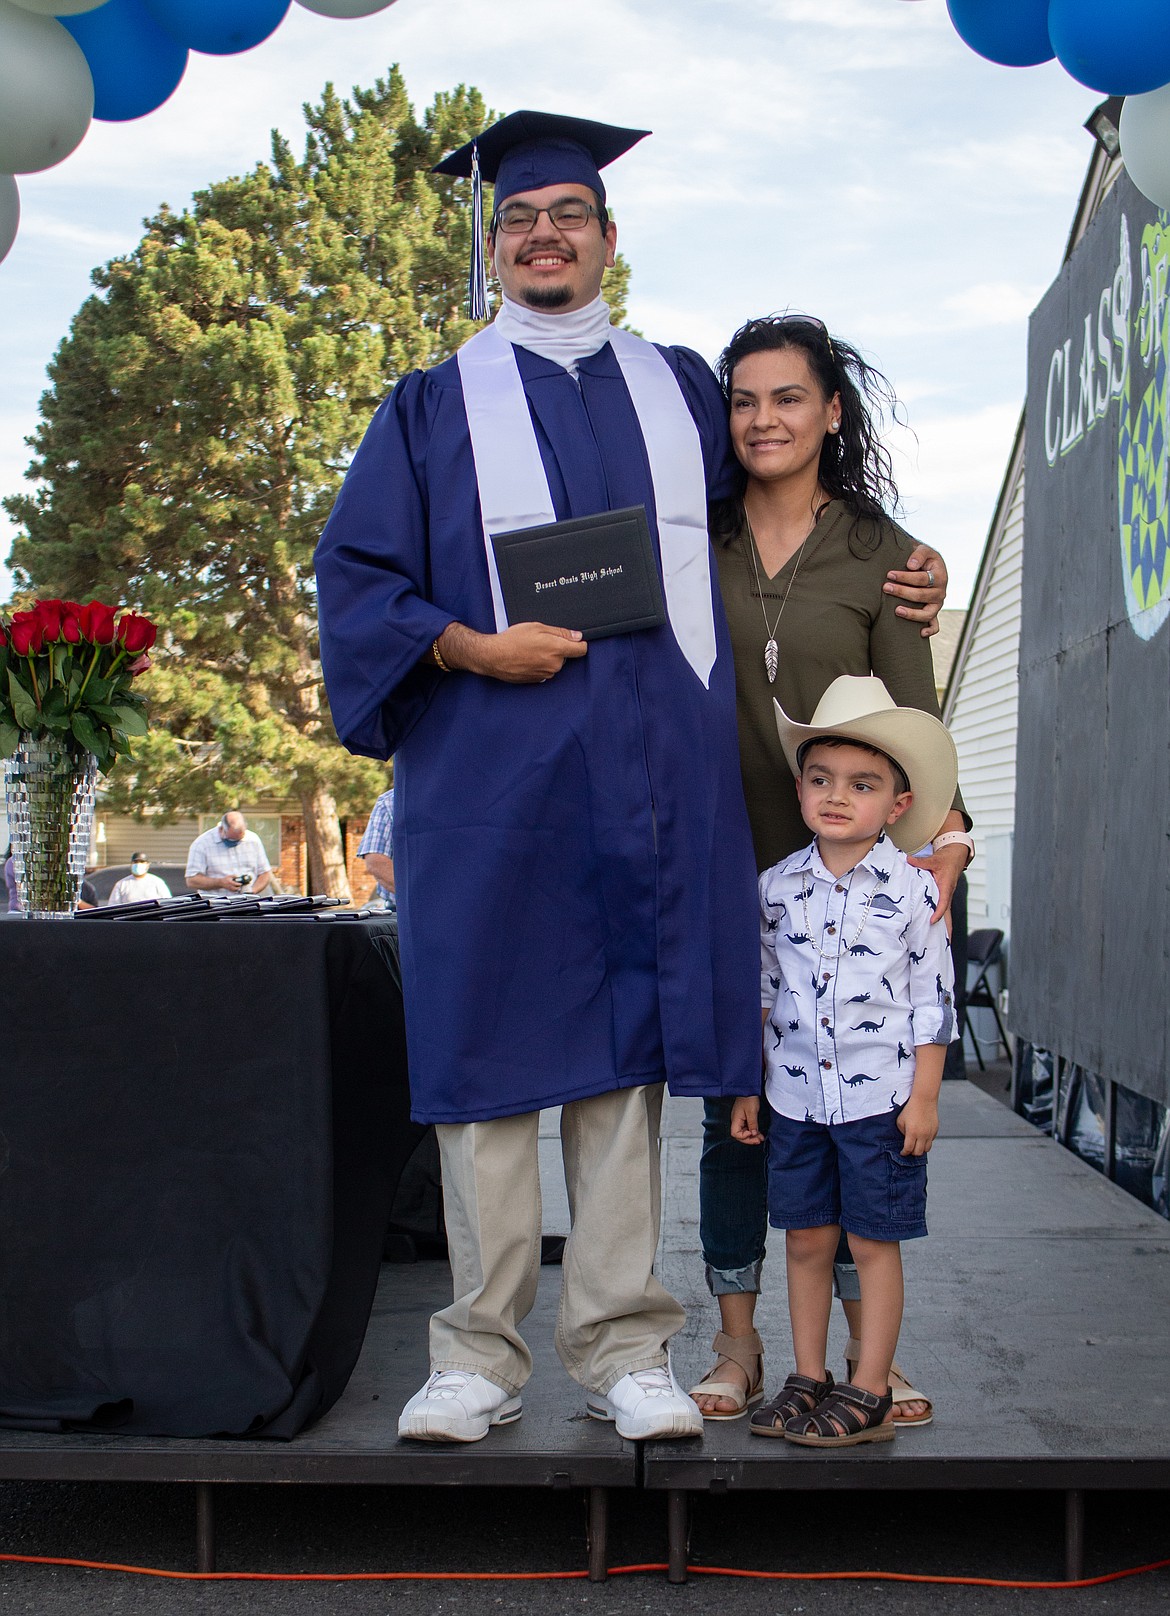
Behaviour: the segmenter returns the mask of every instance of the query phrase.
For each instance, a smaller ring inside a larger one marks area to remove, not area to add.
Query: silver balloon
[[[1126,97],[1122,110],[1119,129],[1122,159],[1133,183],[1148,199],[1163,209],[1170,209],[1170,84],[1147,93]]]
[[[89,67],[79,45],[57,19],[39,16],[0,0],[0,172],[18,174],[43,170],[63,160],[80,144],[92,119],[94,91]]]
[[[106,0],[11,0],[11,3],[28,12],[44,16],[58,17],[68,15],[77,15],[94,10],[106,3]]]
[[[327,17],[340,19],[366,17],[388,8],[396,0],[296,0],[296,4],[313,13]]]
[[[0,262],[4,259],[14,242],[18,229],[20,214],[20,204],[18,187],[14,177],[6,174],[0,174]]]

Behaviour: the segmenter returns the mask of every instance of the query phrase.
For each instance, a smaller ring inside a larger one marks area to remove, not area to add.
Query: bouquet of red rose
[[[58,599],[36,600],[31,608],[0,619],[0,760],[13,755],[24,736],[54,740],[95,757],[101,770],[108,772],[118,755],[129,754],[129,737],[147,734],[144,700],[131,689],[134,665],[154,645],[158,630],[148,618],[92,601],[85,605]]]

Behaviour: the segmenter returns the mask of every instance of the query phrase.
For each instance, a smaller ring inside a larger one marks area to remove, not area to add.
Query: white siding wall
[[[181,819],[170,825],[161,825],[148,818],[143,821],[99,812],[98,821],[105,829],[104,851],[99,841],[102,865],[128,864],[132,852],[141,849],[152,863],[185,864],[189,848],[195,837],[218,822],[219,812],[204,813],[196,817]],[[272,863],[278,866],[280,858],[280,813],[261,813],[247,806],[244,811],[249,828],[259,834]]]
[[[103,814],[99,812],[99,822],[104,823],[106,834],[103,865],[120,865],[129,863],[131,852],[141,849],[152,863],[185,865],[188,849],[200,829],[199,821],[193,818],[183,819],[166,826],[152,823],[149,819],[143,822],[127,817]]]
[[[979,854],[969,873],[969,928],[992,926],[1010,933],[1010,850],[1015,804],[1024,481],[1021,454],[1020,467],[1008,499],[989,572],[979,600],[973,603],[971,628],[956,686],[949,692],[945,715],[959,753],[960,780],[966,806],[973,819]]]
[[[185,864],[190,844],[200,832],[215,824],[220,816],[216,810],[180,819],[164,826],[155,815],[140,820],[107,812],[99,798],[95,825],[104,828],[105,836],[98,843],[99,862],[104,866],[128,863],[132,851],[141,849],[152,863]],[[250,828],[258,833],[274,866],[279,865],[281,844],[281,818],[283,814],[300,815],[300,802],[284,802],[275,797],[243,802],[241,806]],[[0,791],[0,811],[3,804]]]

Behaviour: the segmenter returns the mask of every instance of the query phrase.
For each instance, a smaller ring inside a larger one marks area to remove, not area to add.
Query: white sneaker
[[[703,1435],[703,1416],[694,1401],[679,1387],[668,1365],[634,1372],[623,1377],[612,1387],[608,1395],[590,1394],[586,1409],[592,1418],[615,1421],[618,1435],[630,1440],[661,1439]]]
[[[490,1427],[519,1419],[522,1412],[521,1397],[512,1395],[480,1374],[451,1370],[436,1371],[403,1408],[398,1425],[398,1437],[424,1441],[474,1442],[485,1437]]]

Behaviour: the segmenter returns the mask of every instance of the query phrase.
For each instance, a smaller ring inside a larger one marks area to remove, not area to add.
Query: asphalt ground
[[[714,1616],[734,1609],[736,1616],[891,1616],[895,1613],[1091,1613],[1095,1616],[1163,1616],[1170,1605],[1170,1569],[1091,1589],[1033,1591],[875,1582],[753,1581],[693,1575],[685,1586],[670,1586],[661,1571],[588,1582],[216,1583],[178,1582],[82,1569],[0,1564],[0,1611],[48,1616],[180,1616],[207,1612],[271,1616],[409,1616],[579,1612],[587,1616]],[[520,1490],[241,1486],[216,1489],[220,1571],[556,1571],[584,1566],[585,1508],[582,1493]],[[860,1569],[1050,1581],[1063,1577],[1063,1494],[937,1493],[745,1494],[696,1499],[691,1532],[692,1564],[808,1573]],[[8,1483],[0,1485],[0,1552],[100,1559],[186,1571],[193,1565],[194,1491],[187,1485]],[[1170,1519],[1163,1494],[1145,1492],[1088,1495],[1086,1519],[1087,1577],[1170,1556]],[[611,1494],[611,1565],[665,1561],[665,1497],[625,1492]]]

